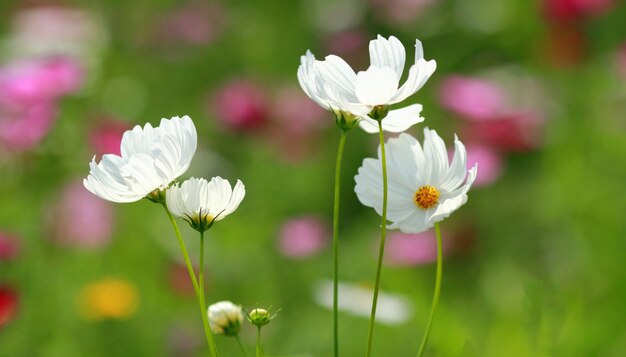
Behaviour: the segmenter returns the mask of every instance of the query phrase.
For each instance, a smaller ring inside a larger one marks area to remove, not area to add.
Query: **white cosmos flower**
[[[228,336],[233,336],[238,334],[242,322],[244,318],[242,311],[242,307],[229,301],[220,301],[209,306],[207,313],[211,331],[215,334],[222,334]]]
[[[166,203],[169,210],[173,215],[187,221],[193,228],[202,232],[210,228],[213,223],[222,219],[236,210],[243,199],[245,195],[245,187],[239,179],[233,189],[228,181],[220,177],[214,177],[209,181],[202,178],[191,178],[185,181],[181,185],[176,184],[167,189],[166,194]]]
[[[375,132],[370,128],[375,125],[377,130],[377,123],[367,116],[374,108],[399,103],[418,91],[425,83],[435,70],[436,64],[435,60],[425,61],[421,41],[416,40],[415,49],[415,63],[410,67],[407,80],[400,87],[400,82],[405,64],[406,55],[404,47],[396,37],[392,36],[387,39],[379,35],[377,39],[371,41],[369,47],[371,65],[367,70],[356,73],[343,59],[334,55],[327,56],[324,61],[317,60],[309,50],[301,59],[301,64],[298,69],[298,79],[305,93],[319,105],[328,110],[350,113],[361,119],[361,127],[368,132]],[[419,115],[422,106],[415,104],[403,109],[390,112],[383,122],[383,130],[397,132],[405,130],[413,124],[424,121]]]
[[[455,154],[450,164],[445,144],[435,131],[424,128],[424,147],[414,138],[404,133],[397,138],[389,139],[386,143],[388,172],[388,206],[387,219],[392,222],[387,228],[398,229],[405,233],[418,233],[428,230],[436,223],[447,217],[467,201],[467,193],[476,177],[477,165],[467,171],[465,146],[455,136]],[[355,191],[361,203],[375,209],[378,214],[382,213],[382,194],[383,188],[379,148],[379,159],[366,158],[355,177],[356,184]]]
[[[371,305],[373,294],[373,289],[362,285],[346,282],[338,282],[338,309],[353,315],[369,318],[371,313]],[[404,323],[410,319],[413,312],[411,307],[411,303],[405,296],[393,293],[381,291],[378,297],[378,308],[376,317],[376,321],[388,325],[396,325]],[[333,282],[330,280],[324,280],[319,282],[314,286],[313,297],[316,303],[329,309],[333,307]]]
[[[151,194],[159,193],[154,191],[163,191],[176,178],[186,172],[189,166],[197,147],[197,133],[192,120],[187,116],[168,119],[162,119],[159,126],[153,127],[148,123],[144,127],[136,126],[131,130],[124,132],[121,144],[121,156],[106,153],[98,164],[94,157],[90,163],[90,172],[87,178],[83,181],[84,185],[89,191],[106,200],[123,203],[137,201]]]

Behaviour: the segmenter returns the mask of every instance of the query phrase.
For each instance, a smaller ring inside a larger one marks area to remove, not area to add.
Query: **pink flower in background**
[[[369,59],[368,55],[369,35],[365,30],[358,29],[354,29],[341,32],[328,34],[325,39],[325,43],[326,53],[332,53],[342,58],[348,62],[363,67],[367,67]]]
[[[193,297],[195,293],[192,281],[190,279],[187,267],[182,263],[174,263],[169,265],[168,272],[168,277],[169,286],[177,293],[184,296]],[[207,278],[211,278],[205,273],[205,286],[210,286],[210,282],[207,282]],[[194,269],[197,271],[198,267],[194,265]]]
[[[13,320],[17,314],[19,302],[19,298],[17,292],[12,288],[8,286],[4,285],[0,285],[0,328],[1,328]]]
[[[214,41],[222,34],[226,16],[223,8],[218,2],[212,1],[189,1],[177,9],[165,15],[158,25],[156,33],[156,41],[172,45],[178,45],[182,43],[192,45],[203,45]]]
[[[211,103],[217,118],[220,122],[230,129],[236,131],[248,131],[260,128],[267,122],[269,109],[269,103],[265,95],[265,89],[248,80],[241,79],[229,82],[217,91]]]
[[[21,62],[0,69],[0,145],[12,151],[19,151],[30,150],[40,142],[46,135],[54,122],[57,112],[57,101],[63,96],[77,91],[82,83],[82,69],[71,60],[58,58],[54,59]]]
[[[477,162],[480,169],[474,182],[474,186],[482,186],[491,184],[500,177],[503,169],[503,160],[500,154],[496,151],[488,146],[480,144],[471,144],[471,143],[466,146],[467,154],[467,169],[473,167]]]
[[[472,123],[466,130],[466,136],[476,141],[484,143],[505,151],[526,151],[536,149],[540,147],[542,143],[542,136],[545,119],[540,114],[532,112],[518,112],[506,116],[498,117],[485,121]]]
[[[543,12],[548,19],[556,21],[570,21],[602,15],[613,8],[615,4],[615,0],[543,0]]]
[[[466,121],[461,132],[473,142],[479,142],[501,150],[512,151],[524,151],[534,149],[540,146],[545,119],[541,109],[542,103],[541,90],[534,81],[526,79],[514,73],[499,73],[495,71],[498,76],[494,79],[486,79],[481,77],[451,76],[445,79],[440,87],[439,98],[441,105]]]
[[[280,230],[278,246],[280,252],[284,255],[291,258],[296,259],[308,257],[318,252],[328,245],[330,230],[326,222],[315,216],[299,216],[291,219],[285,222]]]
[[[446,78],[441,85],[439,95],[439,99],[442,106],[460,116],[474,120],[485,120],[491,118],[495,115],[501,114],[505,106],[505,101],[503,91],[496,83],[481,78],[458,76],[454,75]]]
[[[374,10],[375,15],[390,23],[396,24],[397,23],[408,23],[418,18],[425,13],[429,6],[433,4],[436,0],[370,0],[371,5]]]
[[[108,153],[120,156],[121,140],[124,132],[133,128],[128,124],[123,122],[112,120],[106,120],[96,125],[91,132],[89,136],[89,141],[92,148],[96,153],[97,155],[101,156]]]
[[[84,248],[97,248],[105,245],[110,241],[114,222],[114,218],[113,209],[109,202],[103,200],[97,197],[86,190],[81,182],[77,181],[69,184],[64,188],[57,206],[52,210],[52,214],[49,218],[53,227],[54,236],[52,238],[60,244],[71,245]]]
[[[395,231],[388,236],[387,247],[385,253],[385,264],[393,266],[410,266],[434,263],[437,257],[437,250],[435,232],[431,230],[416,234],[408,234],[397,231]],[[449,244],[444,240],[442,247],[444,256],[449,250]]]
[[[330,123],[325,117],[328,115],[327,111],[308,98],[299,88],[293,87],[286,87],[279,90],[275,96],[273,108],[273,117],[279,121],[282,127],[287,126],[287,130],[291,132],[308,134],[313,129],[318,129],[328,127]]]
[[[20,248],[20,243],[16,236],[3,232],[0,232],[0,260],[10,260],[15,258],[19,252]]]

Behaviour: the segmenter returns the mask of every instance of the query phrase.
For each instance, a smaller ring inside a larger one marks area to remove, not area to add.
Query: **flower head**
[[[208,317],[211,331],[216,334],[222,334],[228,336],[232,336],[237,335],[244,317],[242,311],[242,306],[236,305],[229,301],[221,301],[209,306],[208,311]]]
[[[268,310],[261,308],[255,308],[248,312],[246,316],[249,322],[257,327],[261,327],[266,325],[273,319],[278,315],[275,313],[272,315]]]
[[[236,210],[243,199],[245,195],[245,187],[239,179],[233,189],[228,181],[220,177],[214,177],[209,181],[202,178],[191,178],[187,180],[180,185],[177,184],[170,187],[166,192],[166,199],[167,207],[174,216],[184,219],[195,229],[202,232],[210,228],[214,222],[222,219]]]
[[[90,191],[103,199],[115,202],[134,202],[150,195],[154,195],[166,189],[174,179],[186,172],[197,147],[197,133],[192,120],[187,116],[168,119],[162,119],[159,126],[153,127],[148,123],[144,127],[136,126],[131,130],[125,132],[121,142],[121,155],[108,154],[104,155],[99,163],[95,163],[95,156],[90,164],[90,174],[83,182],[85,187]]]
[[[466,152],[463,144],[455,137],[455,152],[451,164],[448,160],[447,150],[443,141],[434,130],[426,128],[424,132],[425,138],[423,148],[416,139],[407,134],[402,134],[397,138],[390,139],[387,143],[387,158],[389,177],[388,218],[392,223],[390,229],[399,229],[405,233],[419,233],[425,231],[448,216],[467,201],[467,193],[476,177],[477,165],[466,171]],[[382,175],[379,153],[379,159],[366,158],[355,177],[356,183],[355,191],[361,203],[376,210],[380,215],[382,211]]]
[[[383,119],[389,114],[393,119],[394,125],[388,128],[383,121],[383,129],[392,132],[400,132],[423,120],[419,115],[422,106],[412,105],[400,110],[388,112],[388,106],[402,101],[418,91],[425,83],[435,70],[436,64],[434,60],[426,61],[423,55],[423,49],[420,41],[416,39],[415,50],[415,63],[410,68],[406,83],[399,85],[405,64],[406,54],[403,46],[398,39],[392,36],[387,39],[379,35],[377,39],[371,41],[369,47],[371,65],[367,70],[356,73],[343,59],[334,55],[327,56],[324,61],[318,61],[310,51],[301,57],[301,64],[298,69],[298,78],[301,86],[307,95],[322,107],[334,112],[337,117],[345,118],[348,113],[365,123]],[[361,125],[364,130],[373,132],[365,127]]]

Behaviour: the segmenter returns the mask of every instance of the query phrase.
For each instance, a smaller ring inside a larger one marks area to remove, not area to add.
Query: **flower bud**
[[[242,310],[241,306],[236,305],[229,301],[221,301],[209,306],[208,311],[208,317],[211,330],[214,334],[222,334],[228,336],[233,336],[238,334],[243,318]]]
[[[356,127],[359,121],[359,117],[351,113],[339,110],[333,110],[333,114],[334,114],[337,126],[343,131],[347,131]]]
[[[387,105],[378,105],[373,108],[369,114],[370,117],[375,120],[379,121],[385,118],[389,112],[389,106]]]
[[[256,308],[247,313],[247,317],[248,321],[252,324],[258,327],[261,327],[269,323],[277,314],[271,315],[267,310],[260,308]]]

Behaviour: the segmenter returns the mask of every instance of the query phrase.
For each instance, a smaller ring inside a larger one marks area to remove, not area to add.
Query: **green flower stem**
[[[261,344],[261,328],[259,325],[257,328],[257,336],[256,353],[256,357],[262,357]]]
[[[205,333],[208,334],[212,348],[218,356],[217,349],[213,335],[208,320],[208,312],[206,306],[205,296],[204,281],[204,245],[205,241],[204,236],[204,230],[200,234],[200,241],[199,264],[198,281],[200,297],[199,296],[200,307],[203,312],[202,314],[203,322],[205,328]]]
[[[439,223],[435,223],[435,227],[437,240],[437,258],[436,279],[433,299],[430,313],[425,333],[417,356],[420,357],[422,356],[425,350],[428,340],[431,329],[434,314],[438,304],[440,293],[441,280],[442,272],[442,241],[440,228]]]
[[[334,198],[333,225],[333,307],[333,327],[334,349],[334,356],[339,357],[338,315],[338,286],[339,264],[338,252],[339,230],[339,216],[340,194],[341,166],[345,143],[347,136],[347,131],[341,129],[341,135],[337,155],[335,171]]]
[[[382,119],[378,120],[379,128],[379,136],[381,151],[382,179],[383,177],[383,201],[382,212],[381,235],[377,268],[371,313],[369,324],[368,338],[368,342],[366,355],[367,357],[371,356],[371,351],[373,339],[373,335],[376,312],[380,283],[386,236],[387,212],[388,189],[387,174],[386,160],[385,145],[382,124]]]
[[[240,339],[238,334],[234,336],[241,350],[243,356],[246,357],[247,357],[247,354],[245,349]]]
[[[211,356],[218,357],[218,352],[208,321],[207,311],[205,307],[203,295],[197,282],[193,268],[178,226],[175,219],[167,208],[164,203],[164,208],[172,225],[179,243],[188,271],[191,280],[194,288],[201,312],[205,333]]]

